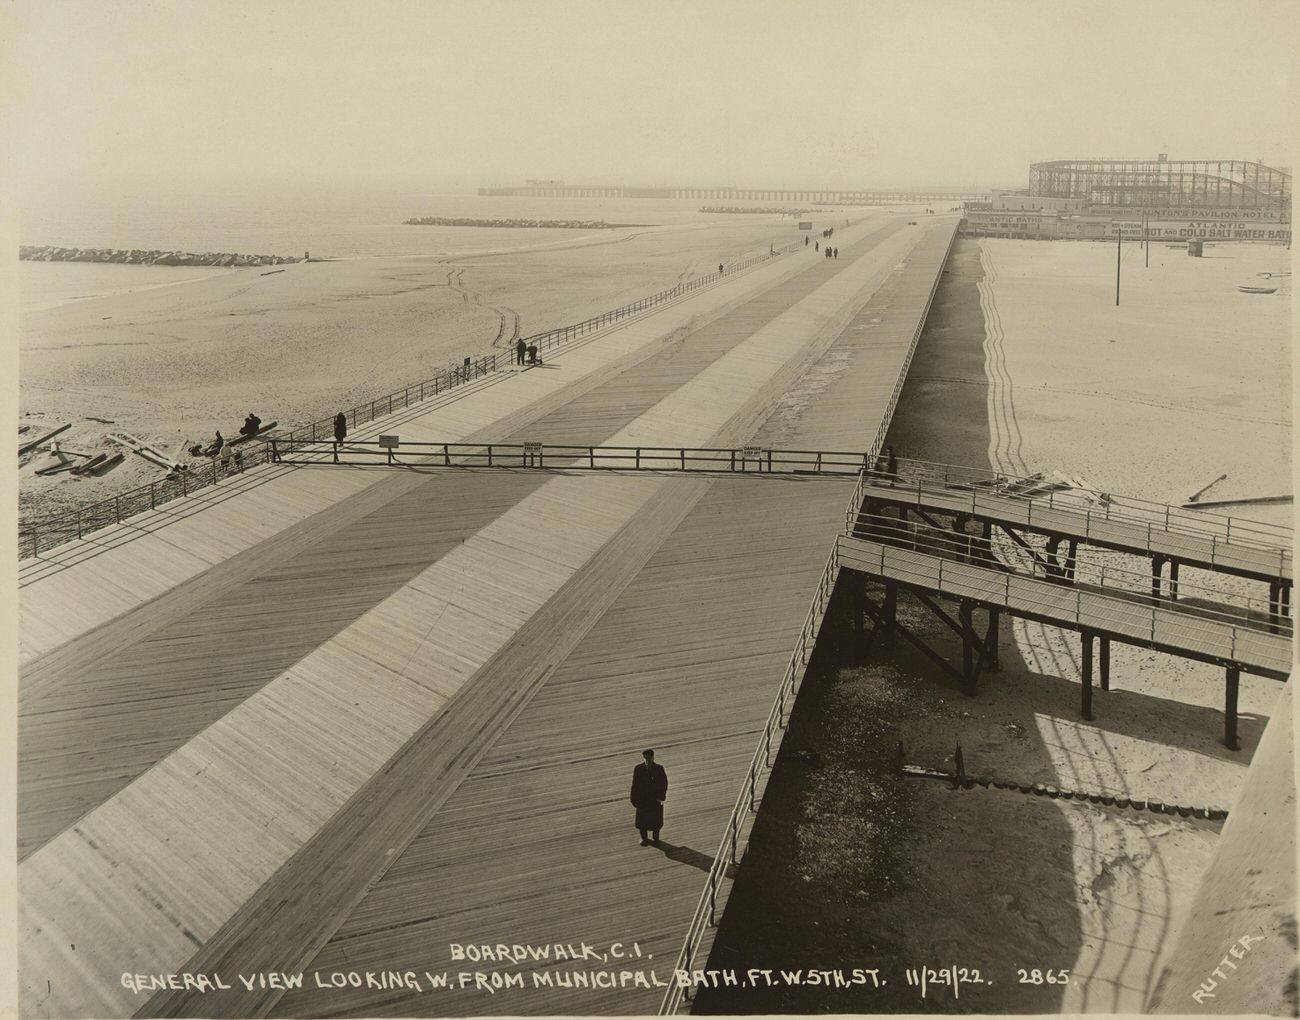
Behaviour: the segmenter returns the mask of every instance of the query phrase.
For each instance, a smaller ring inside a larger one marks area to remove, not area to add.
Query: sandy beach
[[[290,428],[427,378],[462,358],[504,349],[518,329],[524,335],[575,322],[711,272],[718,266],[803,238],[789,219],[773,216],[742,217],[606,231],[491,231],[509,237],[511,245],[461,256],[401,256],[357,258],[289,265],[283,271],[170,269],[147,267],[63,263],[23,265],[27,291],[20,326],[20,423],[38,428],[74,423],[60,438],[70,448],[92,452],[114,447],[102,435],[111,429],[136,434],[182,460],[189,445],[234,434],[249,411]],[[100,478],[34,475],[46,456],[35,452],[20,461],[20,513],[24,519],[39,519],[107,497],[159,477],[160,469],[133,456]],[[85,283],[68,284],[69,274],[83,275]],[[57,286],[40,274],[61,273]],[[855,220],[874,213],[855,210]]]
[[[926,997],[900,980],[878,989],[790,989],[709,995],[705,1012],[1141,1012],[1158,980],[1211,859],[1222,823],[894,777],[895,747],[901,742],[907,763],[949,771],[959,742],[968,775],[1191,806],[1232,808],[1281,687],[1275,680],[1241,677],[1241,751],[1231,753],[1222,743],[1223,670],[1138,648],[1112,645],[1110,692],[1096,691],[1092,723],[1079,716],[1079,636],[1022,621],[1002,622],[1001,670],[982,674],[978,696],[969,699],[912,647],[863,660],[860,641],[840,618],[825,625],[785,746],[815,752],[817,764],[787,758],[773,775],[714,953],[715,966],[878,967],[888,975],[916,966],[978,968],[990,984],[962,987],[960,1000],[933,985]],[[1235,289],[1286,262],[1283,249],[1221,244],[1200,260],[1179,249],[1153,248],[1148,270],[1136,245],[1126,252],[1120,307],[1114,306],[1114,246],[1005,240],[964,240],[954,250],[888,438],[902,456],[1025,473],[1063,471],[1107,491],[1178,503],[1223,472],[1212,493],[1221,498],[1290,493],[1289,295],[1246,295]],[[957,637],[918,604],[904,598],[900,618],[951,663],[962,659]],[[1291,506],[1239,508],[1248,518],[1287,520]],[[1261,584],[1214,577],[1213,585],[1260,593]]]

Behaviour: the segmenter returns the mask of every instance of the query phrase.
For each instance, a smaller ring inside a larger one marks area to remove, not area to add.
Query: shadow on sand
[[[949,770],[955,739],[967,742],[968,772],[1089,789],[1128,783],[1130,772],[1106,737],[1149,738],[1157,726],[1161,742],[1212,758],[1247,762],[1266,720],[1253,714],[1241,716],[1242,753],[1221,746],[1222,718],[1218,711],[1130,690],[1094,691],[1095,723],[1079,723],[1079,686],[1026,663],[1003,621],[1000,673],[984,673],[979,694],[967,699],[931,662],[909,648],[863,656],[863,638],[849,622],[847,587],[862,580],[842,574],[753,827],[749,846],[714,939],[707,967],[737,971],[741,986],[699,990],[694,1014],[855,1013],[1056,1013],[1065,1008],[1067,985],[1021,980],[1020,968],[1071,968],[1070,1008],[1111,1013],[1149,993],[1157,978],[1153,951],[1168,939],[1176,871],[1155,826],[1200,825],[1210,834],[1214,824],[1147,819],[1003,791],[968,791],[898,777],[896,745],[903,740],[932,767]],[[955,463],[988,464],[991,437],[979,244],[960,240],[949,261],[887,440],[903,456]],[[907,972],[917,967],[977,969],[984,984],[915,987]],[[899,598],[906,621],[953,662],[945,628],[908,599]],[[995,410],[1001,436],[1013,435],[1014,411],[1007,393]],[[1070,678],[1078,650],[1052,658]],[[745,982],[750,968],[767,969],[776,978]],[[1132,862],[1141,861],[1143,880],[1134,881]]]

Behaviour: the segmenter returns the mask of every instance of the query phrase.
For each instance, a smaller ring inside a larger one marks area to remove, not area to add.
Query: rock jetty
[[[458,217],[414,217],[403,222],[407,225],[452,226],[475,227],[520,228],[584,229],[588,230],[635,226],[637,224],[611,224],[603,221],[577,220],[496,219],[482,219]]]
[[[72,248],[53,246],[20,246],[19,259],[28,261],[112,263],[142,265],[248,267],[288,264],[302,262],[305,258],[271,255],[212,252],[199,254],[180,251],[94,248]]]

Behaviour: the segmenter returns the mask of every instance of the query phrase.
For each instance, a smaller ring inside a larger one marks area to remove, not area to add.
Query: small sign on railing
[[[399,445],[399,435],[387,435],[381,434],[378,438],[378,446],[383,449],[396,449]]]
[[[764,448],[757,446],[744,446],[741,450],[742,459],[747,460],[759,460],[763,459],[765,453]]]
[[[543,448],[543,442],[530,442],[526,441],[523,445],[525,455],[541,455]]]

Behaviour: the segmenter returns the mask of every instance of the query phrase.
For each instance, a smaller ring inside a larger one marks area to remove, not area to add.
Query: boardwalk
[[[335,990],[136,993],[122,987],[121,973],[362,970],[442,970],[452,941],[636,942],[661,970],[676,952],[773,690],[853,481],[569,476],[497,471],[394,475],[354,468],[268,466],[24,565],[20,743],[21,957],[24,1013],[35,1015],[484,1012],[652,1012],[663,990],[531,991],[510,1001],[481,992]],[[846,229],[839,261],[794,255],[620,328],[536,370],[491,379],[429,409],[416,406],[373,428],[414,440],[796,446],[867,450],[876,436],[954,226],[944,220]],[[637,847],[624,798],[628,770],[642,744],[656,744],[672,779],[668,853]]]

